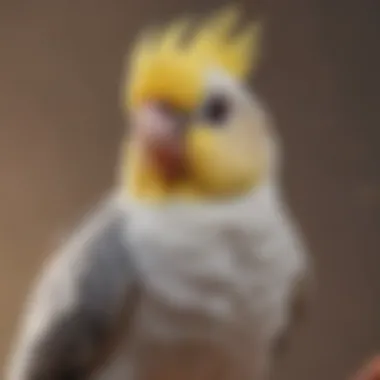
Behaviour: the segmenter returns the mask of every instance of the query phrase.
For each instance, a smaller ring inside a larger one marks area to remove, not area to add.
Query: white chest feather
[[[297,247],[298,242],[287,219],[280,209],[270,189],[265,189],[250,199],[224,206],[191,206],[179,205],[163,209],[132,209],[131,222],[128,227],[127,239],[132,248],[144,282],[144,295],[137,325],[137,329],[145,341],[153,342],[163,349],[167,344],[177,347],[196,345],[228,348],[231,352],[243,347],[241,354],[256,351],[258,345],[268,349],[272,340],[286,326],[288,315],[288,302],[292,286],[303,265],[302,251]]]
[[[204,321],[212,321],[214,327],[219,322],[221,326],[242,327],[248,322],[252,330],[256,330],[255,323],[261,324],[262,318],[270,324],[271,317],[266,314],[276,311],[281,313],[294,279],[301,267],[302,257],[285,215],[281,211],[271,191],[264,189],[262,193],[238,203],[222,206],[193,206],[177,205],[172,208],[139,210],[131,220],[128,236],[144,279],[147,293],[157,306],[182,314],[204,315]],[[199,317],[195,326],[188,325],[185,331],[189,334],[196,334],[197,327],[202,336],[209,330],[209,326],[200,324]],[[175,326],[170,322],[168,325],[174,330]],[[180,328],[179,334],[185,334],[184,330]],[[272,318],[277,320],[279,316]],[[257,326],[261,329],[265,326]]]

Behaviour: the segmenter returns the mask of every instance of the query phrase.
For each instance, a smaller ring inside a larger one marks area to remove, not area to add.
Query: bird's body
[[[233,204],[188,206],[179,204],[168,207],[147,208],[129,205],[128,210],[130,218],[125,227],[125,236],[140,274],[142,283],[141,301],[133,323],[133,334],[128,336],[128,345],[120,347],[106,369],[99,373],[101,380],[123,380],[125,365],[131,373],[131,380],[163,380],[169,378],[184,380],[195,378],[209,380],[255,379],[269,368],[273,350],[278,338],[287,327],[292,311],[290,302],[298,281],[305,273],[305,258],[303,248],[276,189],[269,185]],[[115,373],[121,364],[123,370],[118,377]]]
[[[281,167],[280,146],[270,122],[270,116],[256,95],[242,83],[251,65],[249,45],[256,35],[255,29],[249,29],[233,39],[227,36],[235,15],[227,12],[208,23],[202,33],[196,33],[193,44],[183,45],[179,43],[182,32],[176,27],[159,38],[143,40],[133,56],[131,73],[127,88],[131,133],[125,148],[123,144],[120,179],[116,192],[91,215],[45,269],[32,296],[9,369],[7,380],[266,380],[275,359],[277,345],[293,322],[297,306],[306,302],[310,271],[309,258],[298,230],[282,196],[279,174]]]

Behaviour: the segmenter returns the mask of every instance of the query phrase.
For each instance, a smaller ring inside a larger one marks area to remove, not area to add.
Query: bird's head
[[[175,199],[198,201],[222,201],[244,196],[265,182],[271,169],[271,139],[269,135],[266,115],[261,105],[250,91],[246,90],[246,78],[257,61],[258,51],[259,27],[255,24],[231,34],[238,18],[237,10],[225,9],[207,21],[191,35],[186,34],[190,31],[187,21],[176,22],[162,32],[147,34],[139,39],[132,54],[126,79],[123,89],[123,104],[128,115],[130,132],[123,152],[124,156],[122,168],[123,186],[133,198],[142,201],[167,202]]]

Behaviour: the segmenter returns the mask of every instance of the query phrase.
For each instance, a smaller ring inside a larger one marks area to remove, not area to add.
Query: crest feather
[[[237,79],[244,80],[254,66],[258,59],[260,33],[261,29],[256,23],[244,28],[240,33],[234,36],[233,32],[239,20],[239,10],[235,7],[229,7],[223,9],[204,22],[200,29],[193,29],[193,37],[185,43],[186,32],[190,31],[190,20],[182,19],[173,23],[161,33],[156,32],[144,36],[138,40],[132,55],[128,89],[128,102],[133,106],[144,100],[157,97],[171,102],[183,108],[192,108],[198,102],[202,92],[202,81],[204,72],[211,68],[221,69]]]

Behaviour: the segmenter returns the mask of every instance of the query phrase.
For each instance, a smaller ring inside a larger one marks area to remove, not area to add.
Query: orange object
[[[369,362],[365,367],[361,369],[357,375],[352,379],[355,380],[380,380],[380,355],[378,355]]]

